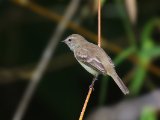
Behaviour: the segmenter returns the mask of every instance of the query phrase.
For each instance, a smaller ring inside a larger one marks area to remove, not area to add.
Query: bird
[[[83,67],[91,74],[96,78],[101,74],[105,76],[109,75],[110,76],[111,76],[120,89],[125,95],[130,93],[128,89],[123,82],[116,72],[115,67],[111,59],[103,49],[95,44],[92,43],[87,41],[84,37],[78,34],[70,34],[66,39],[61,42],[63,42],[67,45],[74,54],[74,56],[76,59],[81,65]]]

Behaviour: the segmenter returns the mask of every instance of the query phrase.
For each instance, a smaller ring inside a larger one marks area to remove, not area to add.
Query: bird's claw
[[[94,84],[97,79],[98,81],[97,77],[95,77],[92,82],[92,83],[89,87],[90,90],[91,88],[94,92]]]
[[[94,92],[94,88],[92,83],[89,87],[90,90],[91,88]]]

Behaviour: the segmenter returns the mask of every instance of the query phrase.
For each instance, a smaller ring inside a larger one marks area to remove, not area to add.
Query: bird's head
[[[85,39],[85,38],[78,34],[73,34],[69,36],[63,41],[61,41],[68,45],[69,48],[73,51],[77,48],[82,46],[83,44],[87,42]]]

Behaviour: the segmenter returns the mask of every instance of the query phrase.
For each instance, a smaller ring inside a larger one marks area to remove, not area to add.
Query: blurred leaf
[[[151,58],[154,58],[160,56],[160,47],[157,47],[155,48],[150,51],[151,55]]]
[[[157,120],[157,118],[155,110],[151,107],[145,107],[142,112],[141,115],[140,120]]]
[[[129,88],[131,95],[136,95],[139,93],[141,86],[142,88],[143,81],[145,77],[146,73],[146,71],[143,67],[139,66],[138,66],[135,72],[135,74],[132,82]]]
[[[159,47],[154,47],[151,49],[149,49],[143,50],[143,55],[144,53],[147,57],[147,59],[153,60],[155,58],[159,56],[160,56],[160,47],[158,46]]]
[[[105,2],[106,1],[108,0],[101,0],[101,5],[103,6]]]
[[[160,19],[153,19],[153,20],[148,22],[144,28],[143,32],[142,33],[142,48],[146,53],[146,55],[147,53],[149,57],[150,55],[150,59],[156,57],[160,55],[160,47],[155,45],[155,43],[154,43],[152,38],[151,37],[153,31],[156,26],[160,26]]]
[[[136,69],[136,70],[132,83],[130,85],[130,90],[132,94],[133,95],[137,95],[140,91],[141,88],[143,84],[143,81],[147,72],[148,71],[144,68],[147,67],[149,65],[150,61],[150,54],[149,56],[147,52],[142,50],[143,51],[140,51],[138,55],[139,57],[140,66],[139,64]]]
[[[91,0],[90,0],[92,11],[92,13],[97,13],[98,9],[98,0],[93,0],[95,1]],[[102,8],[106,0],[101,0],[101,8]]]
[[[139,93],[141,86],[142,88],[143,81],[147,72],[145,68],[143,67],[147,67],[153,58],[159,56],[160,54],[160,47],[156,47],[156,46],[153,41],[151,37],[152,32],[154,28],[156,25],[160,25],[160,21],[159,19],[155,19],[147,23],[143,30],[141,40],[142,38],[141,42],[142,41],[141,45],[141,49],[138,54],[139,58],[139,59],[141,66],[137,66],[137,69],[132,82],[130,86],[130,89],[132,94],[136,95]]]
[[[122,52],[120,52],[122,53],[118,55],[114,61],[115,64],[117,65],[121,63],[130,55],[134,52],[135,52],[135,47],[131,47],[126,49]]]
[[[142,44],[143,46],[146,41],[151,41],[152,40],[151,37],[152,31],[154,30],[155,26],[160,26],[160,18],[157,18],[153,19],[146,24],[142,32],[141,41],[142,39]]]
[[[129,17],[130,20],[132,24],[136,24],[137,16],[137,5],[136,0],[125,0],[126,7]]]
[[[131,46],[137,47],[136,46],[136,40],[133,29],[132,30],[132,25],[131,25],[126,12],[125,7],[123,3],[123,0],[115,0],[116,5],[118,10],[116,11],[118,11],[123,23],[125,30],[129,40]]]
[[[142,38],[143,43],[142,44],[142,50],[145,51],[149,50],[154,49],[154,45],[155,46],[152,39],[148,38],[147,37],[144,41]]]

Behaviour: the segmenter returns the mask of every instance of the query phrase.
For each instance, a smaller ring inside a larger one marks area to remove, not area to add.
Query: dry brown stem
[[[92,92],[94,88],[92,87],[94,87],[94,83],[96,78],[94,78],[92,82],[91,87],[89,89],[86,99],[84,104],[80,115],[79,120],[83,120],[84,114],[86,110],[87,105],[90,98]],[[98,46],[101,47],[101,0],[98,0]]]

